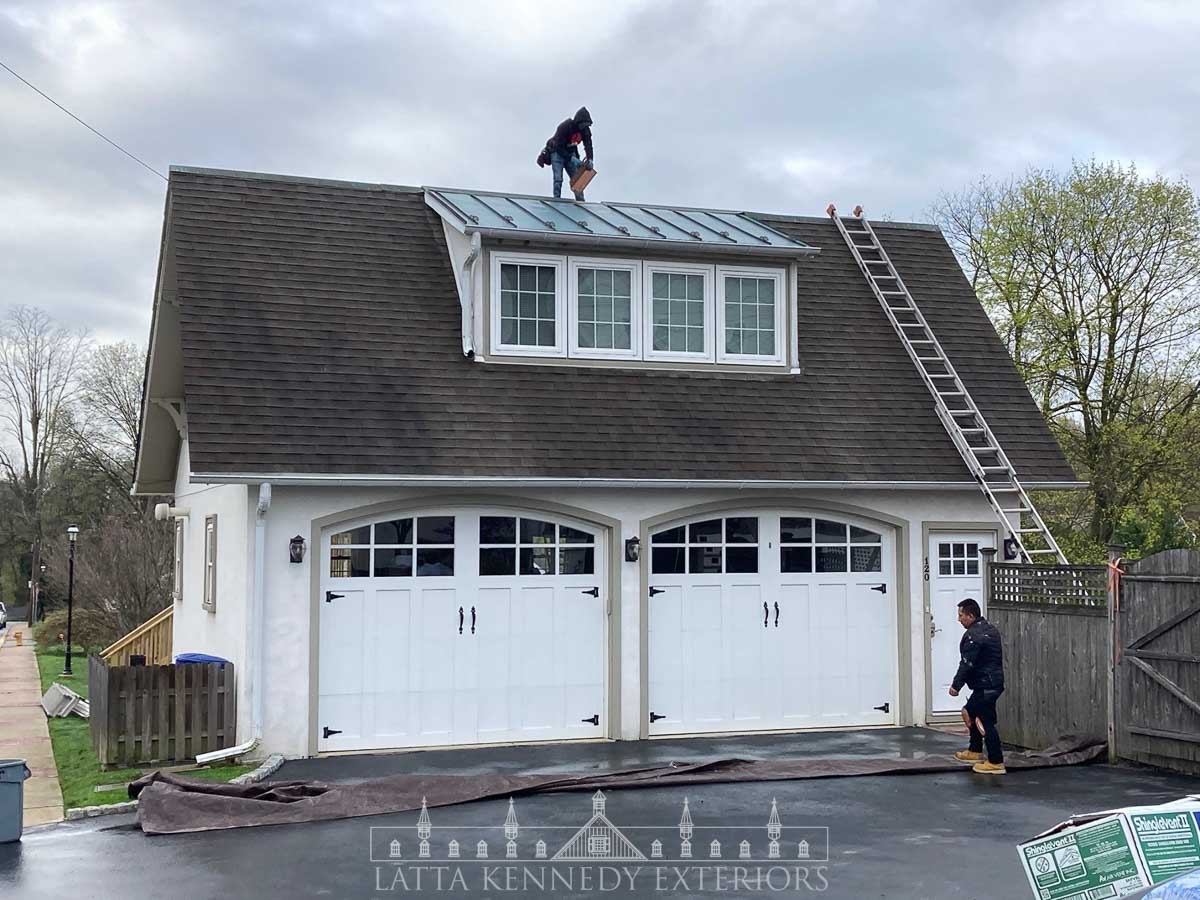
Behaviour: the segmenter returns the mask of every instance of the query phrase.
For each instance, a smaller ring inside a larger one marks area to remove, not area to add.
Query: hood
[[[593,122],[592,118],[587,108],[584,106],[577,111],[573,117],[573,119],[577,126],[590,126]]]

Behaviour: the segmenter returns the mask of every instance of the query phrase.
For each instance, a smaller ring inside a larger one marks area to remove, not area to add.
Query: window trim
[[[787,301],[785,272],[778,269],[732,266],[715,266],[715,298],[717,329],[716,361],[722,363],[779,366],[786,362],[784,305]],[[775,284],[775,317],[776,353],[772,355],[730,353],[725,350],[726,313],[725,308],[725,280],[727,276],[774,280]]]
[[[710,265],[645,261],[643,265],[643,302],[649,309],[649,313],[643,316],[643,360],[699,361],[715,362],[714,316],[713,312],[714,302],[714,267]],[[704,304],[704,332],[705,350],[701,353],[681,351],[654,351],[653,346],[653,303],[652,280],[655,273],[701,275],[704,280],[703,300]]]
[[[174,519],[174,532],[173,536],[174,546],[173,575],[173,584],[172,597],[174,602],[179,603],[183,601],[185,536],[184,527],[184,520],[181,516]]]
[[[568,356],[572,358],[619,359],[641,359],[642,336],[641,332],[642,310],[642,265],[641,260],[567,256],[567,266]],[[631,276],[631,348],[627,350],[599,348],[579,348],[578,343],[578,271],[582,268],[622,270],[629,271]]]
[[[205,517],[204,546],[204,555],[202,561],[204,569],[204,585],[202,607],[209,612],[216,612],[217,590],[217,557],[218,543],[217,514],[212,514]]]
[[[491,328],[491,353],[501,356],[549,357],[565,358],[568,354],[564,331],[566,320],[566,292],[564,284],[567,276],[567,256],[501,252],[492,251],[491,256],[490,274]],[[501,268],[503,264],[548,266],[555,268],[555,345],[543,347],[501,343]]]

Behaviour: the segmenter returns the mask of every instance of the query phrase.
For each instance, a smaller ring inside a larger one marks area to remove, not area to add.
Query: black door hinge
[[[597,726],[599,725],[599,714],[595,714],[591,717],[582,719],[581,722]]]
[[[882,594],[886,594],[887,590],[887,585],[886,583],[876,586],[872,587],[871,590],[876,591]]]
[[[599,595],[599,587],[592,587],[594,588],[582,590],[581,593],[584,594],[589,595],[597,599]]]
[[[653,597],[654,596],[665,592],[665,589],[658,588],[654,587],[649,587],[649,596]]]
[[[890,702],[885,702],[879,706],[873,707],[873,709],[880,711],[886,714],[890,712]]]
[[[666,716],[664,715],[657,714],[652,711],[650,713],[650,723],[652,724],[658,720],[666,718]]]
[[[339,594],[332,591],[326,591],[325,596],[325,602],[330,602],[336,599],[341,599],[345,596],[343,594]]]
[[[342,733],[342,731],[332,729],[327,726],[323,728],[322,735],[323,739],[329,739],[331,736]]]

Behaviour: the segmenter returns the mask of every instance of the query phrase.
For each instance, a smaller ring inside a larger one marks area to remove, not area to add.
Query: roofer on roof
[[[537,163],[541,167],[551,163],[553,175],[553,197],[560,198],[562,192],[563,172],[566,168],[568,180],[573,180],[581,167],[591,168],[594,157],[591,129],[592,118],[586,107],[581,107],[573,116],[561,122],[537,158]],[[578,146],[582,142],[586,155],[582,162],[579,157]],[[585,198],[583,192],[575,192],[575,199],[582,202]]]

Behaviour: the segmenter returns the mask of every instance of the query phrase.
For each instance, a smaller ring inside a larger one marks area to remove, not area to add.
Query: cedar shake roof
[[[441,220],[417,189],[207,170],[171,170],[162,271],[171,273],[192,472],[198,475],[309,474],[570,478],[905,482],[968,482],[972,478],[935,414],[934,402],[830,219],[749,215],[820,252],[799,262],[799,348],[802,373],[659,370],[471,361],[461,351],[461,311]],[[1031,485],[1077,481],[939,230],[881,222],[873,227],[1023,480]],[[153,404],[144,414],[138,481],[140,491],[170,480],[171,473],[147,461],[150,450],[173,466],[175,429]],[[174,329],[158,323],[162,308],[156,309],[155,346],[148,368],[148,397],[172,362]]]

